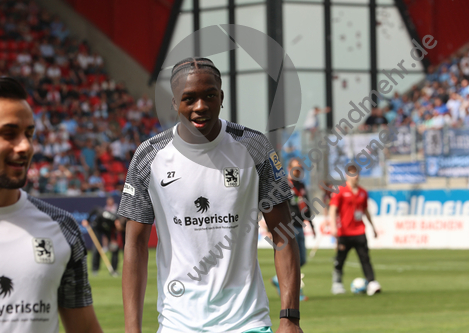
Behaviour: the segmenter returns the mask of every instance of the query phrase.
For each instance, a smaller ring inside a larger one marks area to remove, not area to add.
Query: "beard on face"
[[[17,189],[21,188],[26,184],[27,176],[26,174],[23,178],[17,179],[13,179],[9,177],[2,173],[0,173],[0,189]]]

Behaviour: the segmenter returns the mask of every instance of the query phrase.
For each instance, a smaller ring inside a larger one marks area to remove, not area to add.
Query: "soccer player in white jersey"
[[[67,333],[89,333],[102,332],[96,317],[92,304],[91,290],[87,276],[86,251],[81,233],[76,222],[70,214],[49,204],[30,196],[20,189],[25,185],[28,170],[33,153],[32,140],[34,129],[33,113],[26,100],[27,94],[23,87],[14,79],[4,77],[0,79],[0,263],[0,332],[17,333],[59,333],[58,313]]]
[[[290,213],[287,202],[291,196],[290,189],[278,157],[266,137],[262,133],[218,118],[223,100],[220,73],[210,60],[202,58],[188,58],[175,65],[172,70],[171,83],[174,96],[173,106],[179,115],[180,123],[141,144],[135,153],[129,168],[118,213],[128,219],[123,271],[123,295],[126,333],[141,332],[144,297],[147,280],[148,244],[152,225],[155,220],[159,240],[157,249],[159,333],[219,332],[248,333],[272,332],[267,297],[257,258],[258,224],[257,218],[260,207],[267,224],[273,234],[275,263],[281,292],[281,307],[279,333],[295,333],[302,332],[299,326],[299,301],[300,279],[298,246],[292,232],[292,237],[282,234],[283,227],[292,229]]]

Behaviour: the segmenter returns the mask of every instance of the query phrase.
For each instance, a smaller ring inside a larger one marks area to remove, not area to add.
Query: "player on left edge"
[[[30,196],[20,189],[25,185],[28,170],[33,154],[32,140],[35,128],[32,110],[26,101],[27,93],[18,81],[3,76],[0,80],[0,263],[0,331],[11,333],[59,333],[58,313],[67,333],[91,333],[102,332],[92,305],[91,289],[87,274],[86,250],[82,236],[77,223],[69,213]]]

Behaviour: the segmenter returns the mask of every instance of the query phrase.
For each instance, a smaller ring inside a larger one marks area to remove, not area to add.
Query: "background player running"
[[[355,248],[360,260],[363,272],[368,282],[367,289],[367,294],[370,296],[381,290],[380,284],[376,281],[370,260],[369,253],[363,220],[363,215],[366,216],[373,229],[376,238],[377,234],[367,207],[368,194],[362,187],[358,186],[359,178],[358,170],[354,165],[350,165],[346,174],[346,186],[340,187],[339,193],[333,193],[330,204],[330,213],[331,235],[338,237],[336,258],[334,262],[332,293],[337,294],[346,293],[342,282],[343,268],[347,255],[351,248]]]

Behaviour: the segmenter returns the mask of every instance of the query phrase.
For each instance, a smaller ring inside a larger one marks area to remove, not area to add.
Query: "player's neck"
[[[20,198],[20,190],[18,189],[6,189],[0,188],[0,207],[5,207],[10,206],[16,203]]]
[[[355,186],[351,186],[353,185],[349,182],[347,182],[347,186],[354,192],[355,192],[357,191],[359,187],[357,183]]]

